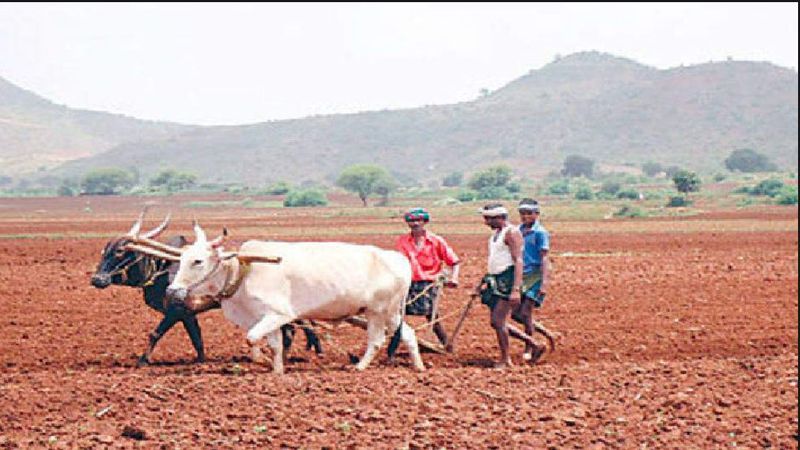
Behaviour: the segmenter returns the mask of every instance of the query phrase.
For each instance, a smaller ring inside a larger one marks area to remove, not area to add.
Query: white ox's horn
[[[195,218],[194,220],[193,227],[196,238],[195,243],[200,242],[204,244],[207,242],[206,234],[205,233],[200,226],[197,220]]]
[[[167,227],[169,223],[171,216],[171,212],[169,212],[164,220],[159,226],[143,235],[143,238],[148,239],[154,239],[164,231]]]

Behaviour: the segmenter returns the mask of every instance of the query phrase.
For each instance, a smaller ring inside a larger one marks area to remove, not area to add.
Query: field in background
[[[319,358],[295,346],[286,376],[249,362],[244,336],[217,311],[200,316],[209,362],[203,365],[190,364],[194,355],[185,333],[178,326],[162,340],[154,356],[156,365],[138,370],[133,366],[159,316],[145,307],[139,291],[127,288],[92,289],[88,281],[105,241],[128,230],[144,204],[152,204],[146,225],[155,226],[169,209],[173,211],[172,233],[191,235],[190,220],[198,218],[211,237],[227,226],[234,246],[246,239],[338,240],[392,247],[395,237],[406,230],[400,215],[410,205],[430,206],[434,219],[429,228],[448,238],[464,260],[462,287],[445,292],[442,310],[457,311],[484,270],[487,231],[476,211],[480,203],[436,207],[439,197],[420,195],[394,199],[389,206],[362,208],[353,196],[334,196],[326,208],[279,208],[277,197],[247,197],[222,194],[155,197],[0,198],[0,447],[134,447],[141,443],[120,435],[126,427],[143,432],[145,446],[228,448],[250,446],[301,448],[374,446],[382,448],[657,447],[795,447],[797,442],[797,343],[798,207],[768,205],[768,200],[738,207],[728,185],[696,195],[692,208],[662,208],[662,200],[581,202],[560,197],[542,197],[545,224],[553,235],[554,280],[550,295],[538,318],[560,334],[557,351],[535,367],[521,365],[521,344],[511,343],[517,368],[501,373],[488,368],[498,351],[484,306],[474,307],[452,355],[423,354],[429,370],[421,375],[410,370],[406,353],[401,354],[399,367],[388,367],[382,354],[364,374],[349,371],[348,353],[361,354],[366,333],[344,326],[324,334],[325,357]],[[628,203],[647,211],[646,217],[620,218],[613,214]]]

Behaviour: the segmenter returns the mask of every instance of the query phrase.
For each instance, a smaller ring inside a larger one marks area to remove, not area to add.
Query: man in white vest
[[[509,353],[509,334],[506,323],[510,312],[521,304],[521,289],[523,277],[523,248],[524,240],[518,228],[508,223],[508,212],[503,205],[495,203],[484,206],[480,211],[486,224],[494,231],[488,242],[488,267],[487,274],[476,287],[476,291],[481,297],[483,303],[490,307],[491,313],[491,324],[497,334],[500,351],[500,360],[494,367],[502,369],[512,365]]]

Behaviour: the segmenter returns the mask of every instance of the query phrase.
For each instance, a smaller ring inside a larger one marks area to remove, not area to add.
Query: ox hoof
[[[150,363],[149,359],[145,356],[141,356],[137,361],[136,366],[137,368],[144,367],[150,365]]]

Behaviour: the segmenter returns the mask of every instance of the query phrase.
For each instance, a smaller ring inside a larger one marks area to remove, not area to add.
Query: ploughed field
[[[537,318],[558,334],[557,350],[532,367],[521,363],[522,343],[511,340],[516,367],[503,372],[490,369],[498,351],[486,308],[476,302],[449,356],[423,352],[428,371],[415,373],[403,346],[395,366],[388,366],[384,350],[365,373],[352,372],[348,354],[362,355],[366,332],[346,325],[321,332],[325,354],[321,358],[303,349],[304,340],[298,332],[285,376],[272,375],[271,368],[251,363],[243,332],[227,322],[219,309],[199,316],[209,362],[193,365],[194,350],[179,324],[157,346],[152,367],[134,367],[161,315],[145,307],[140,290],[115,286],[98,291],[88,281],[106,241],[129,230],[145,199],[112,197],[86,199],[0,199],[0,448],[190,447],[223,448],[321,448],[580,448],[706,447],[797,448],[798,274],[797,208],[773,207],[709,212],[690,217],[592,221],[544,220],[552,235],[553,274],[551,291]],[[395,208],[258,209],[233,206],[186,208],[186,198],[170,197],[152,210],[144,227],[155,226],[173,201],[174,224],[164,235],[191,234],[190,220],[196,216],[211,237],[227,225],[234,245],[246,239],[335,240],[392,247],[396,236],[407,231]],[[459,310],[484,271],[488,231],[478,216],[468,208],[434,209],[430,229],[446,237],[463,259],[461,287],[444,292],[441,309],[445,315]],[[445,319],[445,328],[452,333],[457,317]],[[423,327],[417,334],[431,341],[433,335]]]

